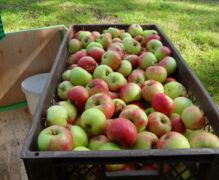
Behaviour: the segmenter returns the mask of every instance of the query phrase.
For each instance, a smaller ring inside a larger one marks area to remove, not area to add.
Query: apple
[[[102,45],[104,49],[108,49],[107,48],[109,45],[110,44],[112,43],[112,39],[111,35],[104,33],[106,34],[101,34],[96,40],[96,42],[98,42]]]
[[[123,41],[119,38],[113,38],[112,41],[112,43],[118,42],[122,42]]]
[[[203,131],[203,130],[201,131],[194,131],[191,135],[190,140],[189,138],[189,142],[191,146],[191,148],[219,148],[219,138],[215,135],[209,132]]]
[[[164,67],[166,70],[168,75],[169,75],[175,72],[177,65],[175,59],[171,57],[168,56],[166,57],[159,62],[158,65]]]
[[[109,91],[108,95],[113,99],[119,98],[119,94],[120,93],[116,92]]]
[[[145,74],[148,79],[156,80],[157,81],[161,82],[161,83],[165,81],[167,77],[167,73],[166,69],[161,66],[154,65],[156,66],[151,66],[147,68]]]
[[[92,57],[88,56],[85,56],[81,58],[78,62],[78,66],[82,68],[88,72],[92,74],[98,65],[94,59]]]
[[[123,100],[116,98],[114,100],[113,98],[114,108],[115,106],[114,116],[117,117],[118,117],[118,116],[121,112],[126,106],[126,104]]]
[[[127,37],[132,38],[132,37],[128,32],[124,32],[120,34],[120,38],[123,39]]]
[[[87,53],[85,49],[81,49],[83,50],[78,51],[74,54],[72,54],[69,58],[67,63],[70,64],[77,64],[79,60],[83,57],[87,55]]]
[[[89,151],[90,149],[86,147],[82,146],[78,146],[73,149],[75,151]]]
[[[80,126],[74,125],[72,126],[70,126],[69,129],[72,135],[74,144],[74,148],[82,146],[85,146],[85,148],[88,144],[88,138],[86,133]]]
[[[72,150],[73,146],[73,139],[71,134],[69,130],[61,126],[57,125],[53,125],[53,126],[48,127],[41,131],[38,137],[37,141],[38,147],[40,151],[68,151]]]
[[[180,83],[175,81],[171,81],[173,82],[170,82],[164,85],[164,93],[168,96],[174,99],[175,98],[183,95],[184,89],[185,89],[184,86]]]
[[[157,95],[156,93],[152,99],[152,106],[155,110],[163,113],[168,116],[173,112],[176,106],[175,102],[169,97],[163,93],[157,93]]]
[[[106,77],[106,81],[110,90],[113,91],[117,91],[123,86],[127,83],[127,81],[123,75],[121,73],[117,72],[113,72],[111,73]]]
[[[168,77],[163,83],[164,84],[166,84],[173,81],[176,81],[176,79],[172,77]]]
[[[128,60],[132,65],[132,69],[136,69],[134,68],[138,67],[138,56],[133,54],[131,55],[126,55],[124,58],[124,60]]]
[[[144,37],[142,35],[138,35],[133,38],[141,44],[144,40]]]
[[[138,109],[134,108],[130,108],[125,110],[123,110],[118,117],[127,119],[133,122],[136,127],[138,132],[140,132],[144,130],[145,130],[146,127],[148,123],[148,119],[147,116],[143,110],[139,108]]]
[[[86,31],[79,31],[78,34],[78,38],[81,42],[82,38],[93,35],[90,33],[92,32]]]
[[[100,79],[94,79],[90,81],[89,81],[86,86],[87,91],[88,89],[89,95],[90,96],[91,96],[98,93],[104,93],[108,94],[109,93],[109,89],[107,84],[104,80]]]
[[[145,113],[147,116],[156,111],[155,110],[155,109],[151,107],[146,109],[145,108]]]
[[[83,36],[81,39],[82,46],[85,48],[89,45],[88,44],[94,41],[94,37],[91,35],[86,35],[88,36]]]
[[[94,150],[99,150],[100,146],[103,146],[101,145],[105,144],[109,142],[109,139],[104,135],[97,135],[99,136],[95,136],[90,139],[88,145],[89,149]]]
[[[122,110],[133,109],[139,109],[139,106],[138,106],[134,104],[128,104],[130,105],[126,105],[126,107]]]
[[[120,45],[116,43],[114,43],[110,44],[110,46],[106,49],[109,51],[114,51],[118,53],[120,55],[121,59],[123,59],[125,55],[125,53],[123,49]]]
[[[185,136],[184,136],[181,134],[177,132],[171,131],[172,132],[168,132],[161,137],[160,138],[157,143],[157,148],[160,149],[177,149],[186,148],[190,148],[190,145],[188,141]]]
[[[113,102],[109,95],[103,93],[100,93],[96,94],[90,97],[89,98],[86,103],[85,106],[85,108],[86,110],[90,108],[96,108],[102,111],[105,115],[107,119],[111,118],[113,116],[115,107],[114,106]]]
[[[141,50],[141,44],[137,41],[131,38],[127,37],[128,38],[124,38],[122,42],[125,48],[125,51],[129,54],[136,54],[136,55],[140,54]]]
[[[122,87],[121,86],[120,93],[120,98],[127,103],[134,102],[132,101],[137,101],[141,99],[141,90],[139,86],[137,84],[133,83],[127,83],[127,84]]]
[[[121,63],[121,58],[119,54],[115,51],[114,51],[108,50],[110,51],[107,51],[103,54],[101,62],[101,64],[103,64],[107,65],[113,69],[111,70],[116,70],[119,66]]]
[[[153,34],[146,37],[144,35],[143,33],[143,37],[145,37],[143,41],[142,44],[141,42],[142,47],[146,47],[147,43],[152,40],[161,40],[160,36],[157,34]]]
[[[73,86],[71,82],[67,81],[64,81],[60,83],[57,88],[57,93],[59,97],[63,100],[67,100],[67,95],[69,91],[70,91]]]
[[[67,101],[62,101],[58,102],[58,104],[59,105],[65,108],[67,112],[68,116],[67,123],[73,124],[73,123],[75,120],[77,116],[77,110],[76,108],[71,102]]]
[[[170,131],[171,131],[171,123],[169,119],[165,114],[158,112],[152,112],[148,117],[148,122],[147,129],[155,134],[159,137],[160,137],[164,134]]]
[[[124,32],[124,31],[117,28],[111,27],[110,27],[106,30],[104,31],[107,32],[111,34],[113,39],[114,38],[120,37],[121,33]]]
[[[68,112],[63,106],[57,105],[52,105],[54,106],[50,106],[47,111],[47,125],[49,126],[54,125],[58,125],[66,127],[68,118]]]
[[[70,81],[70,74],[71,70],[69,69],[65,71],[64,72],[62,75],[62,80],[65,81]]]
[[[93,74],[94,79],[95,78],[97,78],[101,79],[106,80],[106,78],[109,74],[113,72],[113,70],[111,69],[112,68],[106,65],[99,65],[95,70]]]
[[[72,102],[78,107],[79,107],[79,108],[84,106],[85,104],[85,103],[89,97],[89,93],[88,93],[87,89],[82,86],[75,86],[69,91],[68,95],[68,99]]]
[[[142,86],[141,93],[143,98],[146,100],[151,102],[155,94],[156,95],[158,93],[164,93],[164,89],[162,84],[158,81],[152,80],[148,80],[144,82]]]
[[[137,105],[140,109],[144,110],[145,108],[145,104],[144,104],[140,101],[134,101],[133,103],[132,101],[130,105]]]
[[[205,118],[202,111],[196,106],[195,105],[191,105],[191,106],[186,107],[182,112],[181,116],[182,120],[186,127],[187,128],[193,130],[195,130],[200,129],[205,127]]]
[[[144,30],[142,33],[143,37],[146,38],[152,35],[156,35],[159,33],[155,30]]]
[[[70,40],[68,46],[69,44],[69,48],[68,48],[70,53],[72,53],[72,54],[76,52],[81,49],[82,45],[82,43],[77,39],[72,39]]]
[[[90,42],[87,47],[87,49],[86,47],[87,51],[90,51],[91,48],[97,47],[103,49],[103,46],[98,42]]]
[[[95,42],[96,40],[100,35],[101,34],[97,31],[92,31],[92,37],[93,35]]]
[[[104,143],[101,145],[100,146],[98,149],[99,150],[121,150],[120,146],[117,144],[113,142],[108,142]]]
[[[183,123],[181,118],[180,115],[176,114],[177,113],[172,113],[170,117],[170,119],[172,127],[172,131],[175,131],[180,133],[183,134],[187,131],[186,130],[184,123]]]
[[[108,121],[106,131],[107,136],[110,140],[118,142],[121,145],[127,147],[133,146],[136,140],[137,136],[137,130],[134,124],[130,121],[126,119],[122,118],[115,118],[117,119],[109,120]]]
[[[81,118],[81,124],[84,129],[90,134],[95,135],[97,135],[105,131],[106,125],[106,117],[102,111],[96,108],[90,108],[88,109],[82,113]]]
[[[129,26],[128,31],[132,36],[133,37],[140,35],[143,33],[143,30],[141,26],[137,24],[133,24]]]
[[[127,82],[132,82],[138,84],[140,86],[142,86],[145,80],[146,80],[145,71],[144,71],[140,69],[134,69],[136,70],[132,71],[133,72],[129,75],[127,80],[129,81]]]
[[[173,112],[178,114],[181,115],[182,111],[187,107],[192,105],[192,101],[189,99],[185,97],[178,97],[174,99],[174,101],[176,105],[176,107],[174,111]]]
[[[134,147],[134,149],[139,149],[143,150],[152,149],[154,147],[155,147],[156,144],[158,140],[158,138],[154,133],[146,131],[144,131],[139,133],[138,133],[136,141]]]
[[[77,64],[72,64],[68,66],[68,69],[71,70],[75,68],[75,67],[79,67],[78,66]],[[69,74],[69,82],[70,80],[70,72]]]
[[[171,51],[168,47],[164,46],[158,48],[157,49],[154,54],[155,54],[156,58],[157,58],[158,62],[165,58],[165,57],[170,56],[171,52]]]
[[[146,52],[142,54],[139,56],[139,58],[138,63],[140,68],[144,70],[145,70],[150,66],[155,65],[157,62],[157,60],[154,54],[150,52]]]
[[[117,70],[117,72],[121,73],[124,77],[127,77],[132,71],[132,64],[127,60],[123,60]]]
[[[95,61],[99,63],[101,61],[102,57],[105,52],[104,49],[97,47],[93,47],[89,49],[87,53],[88,55],[88,56],[92,57]]]
[[[155,53],[155,51],[159,48],[163,46],[162,42],[161,41],[156,39],[153,39],[149,41],[149,43],[148,41],[146,46],[147,48],[150,52]]]
[[[72,69],[70,73],[70,79],[73,85],[87,86],[85,85],[92,79],[92,75],[82,68],[81,67],[77,67],[73,69]]]

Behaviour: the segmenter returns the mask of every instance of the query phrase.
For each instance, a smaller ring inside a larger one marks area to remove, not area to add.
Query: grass
[[[16,31],[24,29],[60,24],[64,24],[68,26],[72,24],[84,24],[107,23],[137,23],[141,24],[154,23],[159,24],[161,27],[170,38],[179,50],[189,65],[197,75],[204,85],[216,103],[219,105],[219,2],[215,1],[193,0],[176,1],[170,0],[109,0],[55,0],[1,0],[0,6],[0,10],[4,23],[4,27],[6,32]]]

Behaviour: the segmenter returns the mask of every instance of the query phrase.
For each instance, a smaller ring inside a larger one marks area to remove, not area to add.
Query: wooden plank
[[[0,106],[4,106],[26,100],[21,89],[21,82],[26,78],[34,74],[49,72],[61,42],[60,30],[64,28],[60,27],[56,28],[42,29],[28,31],[24,31],[16,33],[8,34],[4,41],[0,43],[0,59],[1,63],[0,68]]]
[[[20,151],[23,141],[24,138],[30,126],[31,120],[31,116],[28,112],[27,108],[23,108],[15,110],[6,112],[1,112],[0,115],[0,155],[1,153],[0,160],[0,179],[3,180],[14,180],[12,179],[21,180],[27,180],[27,176],[24,167],[23,163],[19,156],[20,156]]]

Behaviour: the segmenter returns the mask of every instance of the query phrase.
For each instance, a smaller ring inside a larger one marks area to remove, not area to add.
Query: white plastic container
[[[29,77],[22,82],[21,87],[22,85],[22,90],[25,94],[25,95],[27,102],[30,113],[33,115],[37,106],[39,99],[44,87],[46,81],[48,77],[49,73],[45,73],[41,74],[37,74]]]

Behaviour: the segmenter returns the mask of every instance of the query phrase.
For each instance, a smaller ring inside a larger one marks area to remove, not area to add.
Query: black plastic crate
[[[161,150],[157,149],[145,150],[132,150],[110,151],[82,151],[78,152],[72,151],[68,152],[56,151],[50,151],[40,152],[37,148],[37,136],[44,127],[44,123],[46,119],[46,111],[48,107],[56,103],[58,100],[56,93],[57,84],[61,81],[61,76],[66,67],[66,63],[69,55],[67,47],[68,40],[72,38],[74,32],[81,30],[96,31],[100,32],[109,27],[115,27],[127,30],[129,25],[108,24],[106,25],[74,25],[69,29],[59,50],[48,79],[42,96],[33,119],[31,127],[24,141],[21,153],[21,157],[24,162],[29,179],[34,180],[81,179],[136,179],[180,179],[207,179],[211,180],[215,179],[219,179],[219,149],[211,149],[207,148],[199,149],[189,149]],[[157,25],[142,25],[143,29],[154,29],[158,32],[164,45],[168,46],[172,52],[172,56],[176,59],[177,67],[174,77],[180,81],[186,87],[193,102],[203,110],[208,120],[206,127],[207,131],[214,131],[215,134],[219,135],[219,111],[209,95],[197,77],[193,74],[192,70],[188,67],[178,51],[169,39]],[[156,164],[158,168],[154,169],[127,171],[108,172],[104,169],[106,164],[118,164],[120,163],[132,164],[139,167],[143,164]]]

